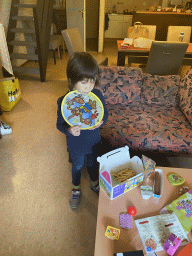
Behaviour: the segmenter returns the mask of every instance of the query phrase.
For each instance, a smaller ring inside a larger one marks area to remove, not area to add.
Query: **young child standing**
[[[106,123],[108,117],[108,113],[102,93],[97,89],[93,88],[98,84],[99,76],[98,72],[99,70],[98,65],[94,57],[90,54],[86,52],[75,52],[69,59],[67,66],[67,75],[69,86],[70,91],[76,90],[83,95],[93,92],[101,101],[103,105],[104,109],[104,113],[103,120],[96,126],[90,129],[82,130],[80,125],[70,126],[64,119],[61,112],[61,107],[62,101],[65,95],[59,98],[57,102],[58,106],[57,117],[57,129],[66,135],[67,139],[67,144],[69,153],[71,157],[72,163],[72,182],[73,186],[71,196],[69,201],[71,208],[77,208],[79,204],[80,200],[81,192],[80,184],[81,174],[81,170],[85,163],[91,182],[91,189],[99,195],[99,174],[97,158],[101,142],[100,128]]]

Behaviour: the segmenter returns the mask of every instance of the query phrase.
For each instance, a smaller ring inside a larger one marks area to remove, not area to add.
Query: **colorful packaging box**
[[[109,239],[114,240],[118,240],[120,235],[120,229],[119,229],[109,226],[108,225],[105,233],[105,237],[106,235]]]
[[[130,158],[129,148],[130,147],[126,146],[121,148],[113,150],[102,156],[97,158],[97,160],[100,164],[100,186],[107,194],[111,200],[115,199],[116,198],[141,184],[143,179],[143,165],[141,159],[137,156]],[[119,184],[112,174],[111,175],[111,171],[115,172],[116,173],[126,168],[130,168],[136,172],[135,176]]]
[[[163,248],[169,255],[173,256],[180,245],[181,243],[181,239],[172,233],[167,240],[166,240],[164,245]]]

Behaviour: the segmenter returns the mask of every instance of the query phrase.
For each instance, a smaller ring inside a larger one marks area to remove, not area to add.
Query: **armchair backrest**
[[[184,32],[184,35],[183,42],[188,42],[188,43],[190,42],[191,32],[191,26],[169,26],[168,29],[167,37],[167,41],[171,42],[172,41],[179,41],[179,36],[181,32]]]
[[[65,42],[69,55],[70,56],[75,52],[83,52],[84,50],[83,43],[78,28],[70,28],[68,29],[62,30],[61,32]]]
[[[144,25],[144,27],[148,28],[149,32],[149,36],[148,39],[153,40],[155,40],[156,32],[156,25]]]
[[[100,68],[99,66],[99,86],[97,87],[102,93],[104,97],[106,104],[127,104],[133,102],[140,101],[141,88],[143,79],[143,74],[142,69],[135,67],[137,68],[129,67],[131,68],[126,67],[114,66],[105,67],[101,66]]]
[[[153,41],[151,47],[147,64],[146,69],[146,73],[148,73],[152,75],[177,75],[182,62],[186,52],[189,45],[189,43],[181,42],[177,42],[157,41]]]

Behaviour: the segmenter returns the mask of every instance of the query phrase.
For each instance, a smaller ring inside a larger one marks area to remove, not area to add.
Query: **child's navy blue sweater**
[[[71,155],[76,156],[73,154],[78,154],[82,152],[86,154],[90,154],[92,150],[91,151],[92,147],[101,141],[100,129],[106,122],[108,118],[108,112],[102,93],[97,89],[93,89],[92,91],[101,101],[103,105],[104,109],[103,123],[100,127],[93,130],[81,130],[80,135],[78,136],[73,136],[73,135],[69,133],[68,128],[70,127],[69,125],[64,119],[61,112],[61,107],[62,101],[65,96],[65,95],[59,98],[57,102],[58,106],[57,115],[57,129],[61,132],[65,134],[67,138],[67,141],[68,149]]]

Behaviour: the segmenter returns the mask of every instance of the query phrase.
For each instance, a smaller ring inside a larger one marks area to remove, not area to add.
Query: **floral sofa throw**
[[[100,89],[104,96],[109,113],[109,118],[107,123],[101,130],[101,136],[108,140],[111,145],[115,147],[119,147],[126,145],[133,149],[180,153],[187,153],[192,154],[192,126],[183,111],[182,106],[186,109],[189,103],[182,104],[178,101],[184,102],[184,93],[182,89],[186,87],[186,83],[191,83],[192,72],[187,73],[185,78],[181,82],[179,76],[152,76],[148,74],[143,74],[141,69],[137,68],[119,67],[100,67]],[[191,116],[191,108],[185,112]],[[187,94],[191,95],[191,91]],[[185,80],[185,85],[183,84]]]

